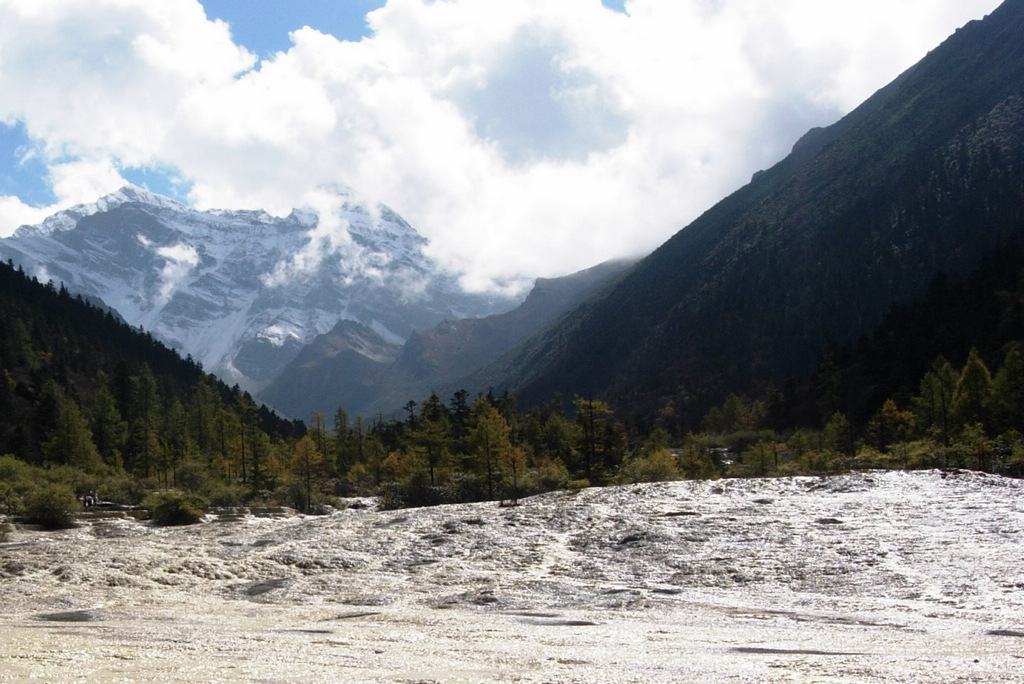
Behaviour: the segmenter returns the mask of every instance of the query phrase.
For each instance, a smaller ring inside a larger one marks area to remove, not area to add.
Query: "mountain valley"
[[[486,315],[511,309],[517,302],[504,296],[467,294],[453,275],[445,272],[424,253],[426,241],[387,207],[368,208],[346,196],[338,196],[336,214],[322,218],[312,211],[296,211],[283,219],[252,211],[198,211],[137,188],[128,187],[91,205],[67,210],[34,227],[24,227],[0,242],[0,255],[43,281],[61,282],[72,291],[111,307],[133,326],[141,327],[231,383],[255,392],[270,383],[301,349],[344,319],[361,324],[393,344],[402,343],[413,331],[449,319]]]

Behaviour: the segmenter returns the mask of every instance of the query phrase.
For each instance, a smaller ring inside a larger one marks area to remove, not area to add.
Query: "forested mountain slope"
[[[558,323],[472,378],[475,387],[508,388],[526,402],[546,400],[557,393],[601,396],[626,413],[659,414],[682,428],[693,424],[708,407],[734,391],[756,392],[812,370],[827,342],[848,342],[873,331],[893,304],[920,297],[936,273],[964,276],[1004,237],[1022,232],[1024,211],[1024,0],[1008,0],[988,17],[964,26],[926,57],[835,125],[807,133],[787,158],[705,213],[637,266],[603,297],[575,309]]]
[[[511,311],[484,317],[447,320],[433,327],[414,331],[402,346],[390,345],[371,330],[348,321],[342,321],[329,333],[320,336],[302,351],[259,396],[282,412],[301,419],[308,419],[314,411],[331,412],[341,406],[347,413],[368,416],[395,414],[408,400],[417,401],[436,391],[446,396],[459,389],[462,378],[538,332],[570,308],[610,283],[630,266],[631,262],[623,260],[607,262],[579,272],[558,278],[539,278],[524,302]]]
[[[257,440],[293,440],[306,432],[303,424],[284,420],[235,388],[228,388],[190,359],[184,359],[147,333],[132,328],[111,314],[51,284],[44,285],[7,263],[0,263],[0,455],[9,453],[31,464],[71,465],[85,472],[117,473],[123,469],[139,477],[168,477],[183,460],[204,449],[212,453],[230,450],[250,449]]]
[[[286,217],[275,217],[261,211],[196,210],[130,185],[89,205],[81,205],[56,214],[37,226],[22,226],[14,235],[0,240],[0,259],[9,259],[43,281],[63,282],[72,292],[105,302],[134,326],[141,326],[170,346],[202,363],[207,370],[254,393],[264,387],[317,335],[330,331],[341,319],[357,322],[398,345],[414,331],[454,317],[486,315],[511,309],[517,300],[498,295],[464,292],[456,276],[426,254],[427,240],[386,206],[368,204],[343,191],[331,197],[336,206],[330,211],[296,210]]]

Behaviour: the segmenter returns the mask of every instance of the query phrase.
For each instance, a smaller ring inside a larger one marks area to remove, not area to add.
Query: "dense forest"
[[[967,468],[1024,476],[1024,247],[1008,240],[963,282],[938,276],[923,300],[894,308],[876,333],[854,345],[825,349],[815,374],[757,398],[733,395],[706,414],[697,433],[671,433],[672,415],[617,415],[613,399],[575,396],[520,408],[510,393],[471,395],[465,391],[408,402],[399,416],[366,419],[338,409],[329,417],[315,412],[308,425],[283,419],[236,387],[230,388],[143,331],[131,328],[111,313],[51,284],[41,284],[10,264],[0,264],[0,455],[0,512],[50,524],[66,523],[86,493],[107,504],[141,505],[168,512],[166,520],[193,520],[210,505],[279,504],[316,512],[346,496],[378,495],[381,507],[395,507],[484,500],[514,502],[520,497],[550,489],[668,479],[827,473],[856,468]]]
[[[475,388],[508,387],[524,402],[542,402],[556,392],[601,395],[628,413],[657,414],[671,430],[699,430],[701,417],[730,393],[767,397],[772,388],[811,373],[825,343],[845,345],[875,331],[893,305],[924,297],[938,273],[961,282],[1001,240],[1024,232],[1024,2],[1006,2],[982,20],[965,25],[914,66],[833,125],[807,132],[788,155],[682,228],[601,295],[584,303],[507,355],[477,373]],[[978,338],[979,351],[988,363],[998,363],[982,337]],[[922,354],[926,366],[937,356]]]

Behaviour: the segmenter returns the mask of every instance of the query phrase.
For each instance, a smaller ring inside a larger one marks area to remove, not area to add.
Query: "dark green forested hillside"
[[[813,374],[803,380],[790,382],[774,398],[772,424],[781,427],[824,424],[837,410],[847,415],[854,423],[863,426],[889,399],[908,409],[920,391],[922,379],[947,362],[962,366],[973,354],[994,371],[1009,363],[1013,367],[1024,343],[1024,246],[1017,240],[1007,240],[983,259],[975,271],[959,281],[944,273],[934,277],[923,298],[894,306],[874,333],[846,346],[826,348]],[[1006,395],[994,401],[978,419],[993,435],[1016,429],[1024,435],[1024,387],[1003,386]],[[1005,381],[1024,382],[1024,378],[1006,377]]]
[[[574,396],[568,411],[559,396],[520,410],[513,395],[454,393],[447,403],[435,394],[421,402],[408,401],[405,418],[367,420],[336,409],[331,426],[321,413],[313,413],[309,428],[282,420],[139,331],[52,285],[41,285],[8,265],[0,265],[0,449],[0,513],[58,525],[79,505],[74,495],[94,491],[101,500],[169,510],[167,520],[190,519],[207,504],[275,503],[311,510],[344,494],[379,494],[384,507],[515,498],[553,488],[660,479],[832,472],[855,467],[972,467],[1009,474],[1024,474],[1024,249],[1012,241],[1003,244],[965,281],[940,276],[922,301],[894,309],[873,337],[826,354],[813,376],[759,396],[733,395],[705,415],[702,433],[671,434],[671,414],[617,415],[603,398]]]
[[[835,125],[804,136],[790,156],[705,213],[641,263],[602,298],[575,309],[554,326],[471,379],[479,385],[507,388],[526,402],[542,402],[556,392],[602,395],[626,413],[673,415],[678,431],[696,427],[700,416],[732,391],[759,394],[810,372],[825,344],[846,344],[874,331],[893,303],[908,302],[924,294],[930,281],[941,271],[960,279],[1003,239],[1021,231],[1024,200],[1024,0],[1009,0],[985,19],[964,27],[919,63]]]
[[[78,490],[99,491],[124,503],[135,503],[145,490],[180,485],[185,479],[201,479],[208,494],[220,488],[231,499],[233,486],[269,486],[277,476],[273,465],[304,432],[303,424],[282,419],[236,388],[231,389],[144,332],[129,327],[110,313],[70,295],[65,288],[40,284],[9,263],[0,265],[0,453],[27,465],[48,470],[64,484]],[[0,492],[0,506],[16,509],[21,498],[9,486]],[[0,489],[11,474],[0,472]]]
[[[49,437],[61,404],[70,401],[87,410],[110,397],[124,420],[135,417],[150,398],[142,395],[149,391],[160,402],[151,409],[161,415],[169,404],[191,405],[200,386],[210,395],[209,402],[219,409],[234,404],[252,404],[253,424],[272,437],[289,438],[302,434],[302,425],[282,419],[263,407],[257,408],[251,398],[206,374],[199,365],[180,356],[147,333],[132,328],[112,314],[69,294],[66,288],[40,284],[9,264],[0,264],[0,362],[4,375],[0,398],[5,409],[0,420],[0,452],[11,452],[32,462],[44,459],[42,448]],[[104,456],[110,458],[115,448],[131,466],[137,455],[123,443],[113,444]]]

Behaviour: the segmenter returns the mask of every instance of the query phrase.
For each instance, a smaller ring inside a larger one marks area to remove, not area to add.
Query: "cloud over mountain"
[[[480,288],[516,282],[517,275],[559,275],[614,256],[648,251],[756,170],[779,159],[805,129],[833,121],[965,22],[994,8],[996,0],[872,0],[848,5],[792,0],[767,4],[753,0],[632,0],[618,13],[593,0],[502,0],[497,2],[394,0],[368,16],[372,36],[356,44],[307,28],[292,32],[292,48],[261,60],[234,42],[228,24],[210,20],[196,0],[33,0],[1,0],[0,10],[0,121],[22,123],[31,141],[20,158],[42,160],[49,170],[56,205],[36,210],[16,197],[0,197],[0,235],[76,202],[86,202],[121,186],[128,171],[148,170],[170,177],[197,207],[265,208],[278,216],[314,203],[323,186],[343,185],[387,202],[424,232],[434,257],[466,273],[465,284]]]

